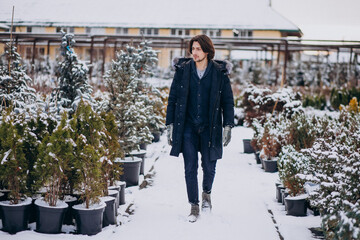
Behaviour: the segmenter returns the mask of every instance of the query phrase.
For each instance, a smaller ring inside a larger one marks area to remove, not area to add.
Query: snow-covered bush
[[[73,182],[74,186],[82,195],[81,197],[87,209],[90,205],[100,201],[99,197],[101,196],[102,187],[101,170],[101,159],[102,155],[105,151],[106,146],[102,143],[101,139],[105,134],[104,122],[98,114],[92,110],[91,106],[83,101],[80,101],[75,113],[69,123],[71,128],[71,137],[75,144],[74,143],[75,148],[73,152],[74,155],[71,167],[77,171],[67,179]]]
[[[27,185],[28,163],[26,156],[23,150],[24,143],[18,129],[25,122],[25,114],[16,114],[10,110],[13,110],[9,107],[5,113],[4,111],[3,120],[0,126],[0,161],[0,177],[3,186],[10,190],[9,199],[12,204],[18,204],[25,196],[28,192]]]
[[[25,69],[22,65],[22,60],[20,56],[16,51],[16,47],[14,46],[10,47],[10,44],[6,44],[5,49],[3,56],[1,56],[0,67],[0,111],[1,111],[12,105],[15,111],[20,112],[28,108],[36,109],[35,105],[37,98],[35,94],[35,90],[28,85],[33,81],[26,73]],[[9,70],[9,60],[10,62],[10,73]]]
[[[92,88],[88,82],[88,68],[85,63],[80,61],[75,53],[73,48],[75,44],[74,34],[62,32],[61,53],[63,57],[63,61],[59,62],[59,66],[58,87],[53,90],[51,95],[50,112],[55,113],[60,120],[61,116],[61,112],[64,111],[68,112],[71,116],[75,112],[76,108],[80,101],[82,99],[92,105],[93,101],[91,96]]]
[[[37,187],[40,188],[46,189],[44,200],[46,202],[51,206],[56,206],[59,199],[63,197],[64,191],[64,186],[66,186],[67,178],[67,174],[70,170],[70,164],[74,159],[73,153],[75,145],[73,140],[71,137],[71,131],[69,127],[67,113],[64,111],[61,121],[55,130],[49,135],[44,138],[39,148],[39,155],[34,166],[34,171],[37,176]]]
[[[318,137],[312,147],[301,151],[310,159],[308,174],[300,175],[303,179],[319,185],[319,188],[310,194],[311,204],[319,209],[322,217],[322,226],[328,239],[358,239],[360,236],[360,220],[359,216],[360,192],[359,188],[360,170],[360,114],[352,114],[346,111],[342,111],[338,120],[331,126],[327,130],[323,137]]]
[[[245,120],[249,125],[256,118],[263,122],[266,118],[265,119],[266,114],[271,113],[276,113],[285,112],[288,118],[294,113],[302,111],[302,103],[300,100],[302,96],[298,93],[294,93],[291,88],[286,88],[280,89],[273,93],[270,89],[264,88],[259,88],[253,85],[249,85],[244,91],[243,101],[242,105],[245,111]]]
[[[149,126],[149,119],[153,118],[154,112],[153,105],[149,104],[150,100],[146,92],[147,91],[143,84],[139,78],[139,73],[136,69],[144,69],[143,67],[142,56],[140,56],[139,52],[134,46],[126,46],[126,50],[118,53],[116,58],[112,63],[111,69],[106,73],[105,78],[110,97],[108,108],[107,110],[113,112],[119,127],[119,140],[126,154],[130,153],[133,149],[138,149],[141,143],[150,143],[153,138]]]
[[[120,180],[120,176],[123,174],[121,166],[118,164],[114,164],[115,159],[121,157],[119,158],[124,158],[124,153],[120,144],[118,140],[118,132],[119,130],[115,120],[115,116],[110,112],[102,112],[100,115],[102,120],[104,123],[105,130],[104,128],[105,133],[102,137],[102,141],[105,147],[100,160],[101,164],[102,188],[103,195],[106,196],[108,195],[108,187],[114,185],[116,180]]]

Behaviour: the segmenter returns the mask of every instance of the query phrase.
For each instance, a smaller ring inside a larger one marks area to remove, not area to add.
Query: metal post
[[[105,69],[106,52],[106,47],[107,39],[104,40],[103,51],[103,55],[102,70],[102,76],[104,75]]]
[[[50,55],[50,40],[48,40],[47,47],[47,56],[49,59]]]
[[[91,80],[92,78],[93,65],[92,67],[93,60],[93,51],[94,41],[94,37],[91,37],[91,41],[90,52],[90,65],[89,74]]]
[[[286,80],[286,72],[287,68],[288,52],[288,42],[287,40],[283,40],[285,41],[285,49],[284,60],[284,64],[283,79],[283,85],[285,84]]]
[[[36,46],[36,39],[34,39],[32,53],[32,61],[31,72],[33,76],[34,73],[34,68],[35,60]]]

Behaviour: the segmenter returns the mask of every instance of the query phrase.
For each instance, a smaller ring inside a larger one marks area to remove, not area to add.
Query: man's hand
[[[173,124],[169,124],[168,126],[167,124],[167,135],[168,143],[171,147],[172,145],[172,141],[173,141],[172,137],[173,131]]]
[[[228,145],[231,139],[231,128],[230,126],[226,126],[224,127],[223,138],[223,145],[226,146]]]

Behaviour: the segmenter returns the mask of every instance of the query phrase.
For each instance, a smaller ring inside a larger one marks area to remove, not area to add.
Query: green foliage
[[[87,209],[91,204],[99,202],[99,197],[103,188],[101,177],[101,164],[100,159],[104,151],[105,153],[105,147],[101,141],[101,139],[104,134],[104,124],[101,118],[90,108],[92,107],[81,100],[78,107],[70,122],[72,139],[75,143],[73,166],[69,166],[76,170],[76,177],[68,180],[73,180],[75,188],[82,193],[82,197]]]
[[[279,177],[284,186],[288,189],[291,196],[296,196],[304,193],[304,185],[305,181],[297,176],[297,174],[305,174],[307,170],[309,162],[308,158],[303,154],[299,152],[291,145],[286,146],[282,147],[282,151],[279,155],[278,164],[279,173]]]
[[[122,167],[118,164],[114,164],[116,158],[124,158],[124,153],[118,140],[118,127],[115,121],[115,116],[110,112],[102,112],[100,115],[105,125],[105,135],[102,136],[102,141],[106,147],[104,150],[103,155],[100,160],[101,162],[101,170],[103,191],[103,195],[108,195],[108,186],[113,186],[116,180],[120,180],[120,176],[123,174]]]
[[[347,89],[343,88],[339,89],[333,88],[331,92],[330,99],[331,106],[336,110],[339,110],[340,105],[347,105],[353,97],[356,97],[358,99],[360,99],[360,89],[355,88]]]
[[[71,137],[71,132],[67,122],[67,115],[65,112],[58,126],[51,135],[44,138],[39,148],[39,155],[34,170],[38,177],[37,187],[46,187],[46,193],[44,199],[50,206],[56,206],[57,200],[62,197],[63,192],[63,184],[67,181],[66,176],[71,169],[69,169],[70,164],[74,159],[73,153],[74,143]]]
[[[25,154],[23,150],[24,144],[22,137],[19,133],[18,129],[22,127],[22,125],[25,121],[25,116],[22,114],[17,115],[13,113],[10,107],[5,113],[4,111],[3,120],[0,126],[0,160],[1,158],[0,167],[0,179],[2,182],[3,186],[10,190],[9,198],[11,203],[16,204],[23,198],[28,191],[27,185],[28,163]]]
[[[326,99],[324,95],[316,95],[314,96],[310,95],[306,95],[303,100],[303,107],[312,107],[316,109],[323,110],[325,109],[326,105]]]

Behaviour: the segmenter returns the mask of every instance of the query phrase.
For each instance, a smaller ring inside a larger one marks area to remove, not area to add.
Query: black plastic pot
[[[79,202],[76,197],[65,199],[65,201],[68,205],[67,211],[66,212],[64,218],[63,224],[68,225],[74,225],[74,213],[72,207],[73,206],[77,204],[79,204]]]
[[[35,203],[37,216],[36,221],[36,231],[42,233],[53,233],[53,234],[62,232],[61,231],[61,230],[66,210],[67,212],[68,205],[65,206],[61,208],[57,207],[51,207],[39,206],[36,201]]]
[[[275,183],[276,187],[276,196],[277,202],[281,203],[282,201],[282,195],[281,190],[286,188],[281,184],[279,183]]]
[[[126,203],[125,198],[125,194],[126,182],[118,182],[120,183],[119,186],[120,184],[119,200],[119,205],[124,205]]]
[[[33,223],[36,222],[37,216],[37,208],[35,204],[35,201],[41,197],[41,195],[36,195],[32,197],[32,203],[29,208],[29,223]]]
[[[260,156],[260,152],[258,151],[254,153],[255,155],[256,162],[257,164],[261,164],[261,160],[259,154]]]
[[[289,196],[285,198],[285,204],[287,212],[288,215],[295,216],[306,216],[307,214],[306,197],[289,197]]]
[[[278,170],[277,165],[277,161],[275,160],[263,160],[264,168],[265,172],[277,172]]]
[[[142,159],[141,165],[140,168],[140,175],[144,175],[145,158],[146,152],[145,150],[141,150],[139,151],[135,151],[129,152],[131,153],[127,156],[132,157],[130,156],[135,157],[137,157]]]
[[[107,196],[109,197],[103,197],[102,199],[106,204],[105,211],[104,209],[103,216],[103,222],[102,226],[105,227],[109,225],[113,225],[116,224],[116,215],[115,213],[117,212],[116,207],[116,199],[113,197]]]
[[[139,184],[139,180],[140,168],[142,159],[135,157],[134,158],[130,157],[127,157],[124,159],[119,160],[120,163],[122,163],[123,171],[123,175],[120,176],[120,180],[126,182],[126,186],[128,187],[132,186],[136,186]]]
[[[320,214],[319,209],[316,207],[312,207],[309,200],[307,198],[306,204],[308,209],[312,211],[314,216],[319,216]]]
[[[28,224],[29,212],[31,203],[30,199],[25,205],[25,203],[21,205],[8,205],[4,203],[4,202],[0,204],[0,210],[2,217],[2,223],[3,227],[2,230],[11,233],[9,234],[14,234],[21,231],[29,229],[28,228]]]
[[[161,131],[154,131],[156,132],[152,132],[153,137],[154,137],[152,141],[153,142],[159,142],[161,133],[159,132]]]
[[[92,209],[77,209],[76,207],[77,205],[73,206],[75,222],[76,222],[76,230],[78,234],[89,235],[94,235],[102,231],[103,217],[103,213],[105,209],[106,205],[105,203],[102,208]]]
[[[244,154],[245,153],[253,153],[255,152],[250,143],[251,141],[251,139],[243,139]]]
[[[289,191],[288,193],[287,189],[281,190],[282,192],[282,204],[285,205],[285,210],[287,210],[287,207],[285,203],[285,199],[288,195],[289,197]]]
[[[119,204],[120,186],[113,186],[113,189],[110,189],[109,187],[108,193],[109,191],[108,196],[114,197],[115,199],[115,209],[118,209],[119,208]],[[117,210],[116,213],[117,215]]]
[[[147,148],[147,144],[145,143],[141,143],[140,146],[141,151],[142,150],[146,150]]]

